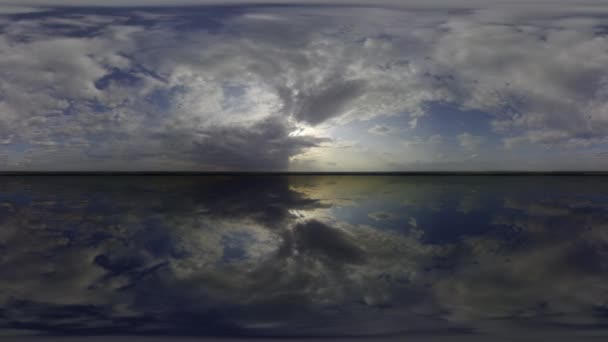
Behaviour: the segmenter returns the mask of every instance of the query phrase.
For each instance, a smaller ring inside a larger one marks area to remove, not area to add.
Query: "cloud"
[[[380,135],[388,135],[396,131],[391,127],[383,125],[376,125],[372,127],[367,131],[373,134]]]
[[[152,7],[108,8],[93,14],[84,2],[54,2],[53,5],[83,5],[79,8],[49,8],[39,13],[5,14],[0,18],[2,58],[0,62],[0,106],[3,116],[2,137],[14,134],[6,148],[23,152],[10,158],[11,163],[33,169],[47,168],[54,164],[77,169],[114,168],[191,169],[226,168],[284,169],[295,157],[331,138],[318,133],[330,126],[338,131],[343,125],[382,116],[403,116],[414,130],[427,114],[429,103],[441,103],[458,109],[483,111],[491,118],[493,130],[507,148],[528,145],[555,148],[587,149],[605,144],[608,127],[606,113],[606,39],[598,16],[604,6],[590,2],[576,10],[564,1],[537,1],[532,4],[464,2],[454,2],[448,5],[469,11],[449,11],[444,8],[421,12],[422,2],[387,2],[385,6],[234,6],[226,8],[205,5],[194,10],[175,7],[168,11]],[[480,139],[466,132],[458,138],[463,148],[472,152],[479,147]],[[313,126],[320,129],[313,136],[297,138],[290,132]],[[274,151],[256,156],[242,142],[250,138],[257,147]],[[215,144],[214,129],[230,137],[232,146]],[[287,132],[280,142],[262,142],[264,134],[278,134],[279,130]],[[138,5],[144,3],[116,1],[106,5]],[[24,3],[19,6],[50,5],[45,1]],[[210,152],[193,153],[204,142]],[[150,5],[168,5],[163,1],[150,1]],[[557,6],[546,11],[548,2]]]
[[[464,149],[470,151],[474,151],[478,150],[480,146],[483,142],[484,141],[483,137],[479,136],[474,136],[467,132],[465,132],[457,136],[460,146]]]
[[[454,21],[445,26],[450,33],[440,39],[435,51],[436,58],[452,71],[459,83],[454,83],[456,99],[464,107],[484,110],[495,115],[495,127],[500,130],[521,129],[530,130],[527,134],[530,143],[567,143],[573,139],[581,138],[593,144],[593,139],[603,136],[605,124],[592,103],[603,102],[602,78],[600,68],[601,61],[604,57],[601,53],[583,65],[578,64],[582,57],[575,51],[600,49],[605,44],[604,37],[593,34],[594,23],[590,22],[586,28],[561,27],[555,22],[556,28],[548,28],[541,33],[538,29],[514,30],[506,26],[462,21]],[[593,83],[601,87],[596,91],[587,87]]]
[[[304,99],[300,105],[298,110],[295,114],[295,118],[301,121],[314,125],[320,124],[332,117],[340,115],[348,103],[364,92],[364,82],[354,80],[344,81],[336,81],[332,80],[330,86],[324,87],[322,85],[320,90],[315,90],[314,94],[303,94],[298,96]]]
[[[197,131],[198,138],[193,141],[192,137],[182,135],[180,131],[159,133],[158,137],[171,144],[168,149],[183,148],[184,152],[188,154],[188,159],[195,161],[199,160],[211,169],[254,170],[287,170],[289,157],[298,154],[308,148],[316,146],[327,139],[316,138],[304,136],[293,137],[289,135],[290,131],[289,126],[279,118],[269,118],[249,126],[236,125],[232,126],[214,126]]]
[[[43,11],[45,10],[33,7],[10,6],[3,6],[0,2],[0,15],[9,15],[20,14],[33,13]]]
[[[437,134],[433,135],[426,138],[422,138],[417,136],[412,138],[413,139],[402,140],[402,144],[407,147],[414,146],[422,145],[431,146],[435,146],[440,144],[443,142],[443,138],[441,135]]]
[[[374,212],[369,214],[368,213],[368,217],[376,221],[380,221],[393,219],[395,217],[392,213],[386,212]]]
[[[31,21],[32,27],[9,24],[9,31],[1,42],[7,45],[0,67],[4,82],[1,99],[7,108],[4,114],[9,129],[18,132],[13,141],[24,141],[32,145],[31,153],[45,157],[28,159],[29,168],[55,169],[59,165],[73,169],[130,169],[126,160],[139,161],[133,168],[229,169],[233,168],[267,170],[287,169],[288,158],[326,139],[302,136],[294,137],[289,135],[294,126],[282,117],[270,116],[277,110],[270,107],[274,99],[245,85],[232,88],[221,82],[198,81],[196,73],[187,69],[169,77],[169,82],[156,73],[164,71],[158,67],[142,68],[135,55],[142,26],[106,26],[121,20],[122,16],[109,16],[96,23],[93,17],[86,16],[68,25],[93,25],[100,33],[93,39],[80,39],[67,32],[68,37],[44,37],[44,32],[38,29],[48,21],[59,20],[54,16]],[[14,44],[10,42],[18,35],[31,35],[31,41]],[[159,157],[147,164],[146,160],[156,156],[169,156],[166,161]],[[127,138],[125,142],[117,144],[113,137]]]
[[[240,5],[247,4],[282,4],[305,5],[318,5],[317,0],[201,0],[109,0],[99,4],[91,5],[91,3],[85,0],[25,0],[18,2],[11,0],[2,0],[1,4],[26,4],[32,6],[87,6],[102,7],[125,6],[172,6],[195,5],[211,5],[234,4]],[[570,2],[563,0],[538,0],[522,3],[505,0],[467,0],[453,1],[446,5],[444,1],[439,0],[421,1],[411,0],[407,1],[393,0],[382,0],[374,3],[378,6],[408,7],[457,8],[465,8],[494,7],[511,8],[526,7],[534,9],[551,5],[555,6],[559,9],[568,8],[574,7]],[[368,2],[361,0],[333,0],[323,4],[332,5],[368,5]],[[597,7],[597,2],[592,0],[580,1],[580,7]]]
[[[329,262],[336,262],[341,264],[360,263],[364,261],[364,252],[356,245],[355,241],[350,241],[347,235],[343,234],[338,230],[333,229],[322,222],[313,220],[296,226],[295,228],[295,248],[298,253],[318,253],[324,257],[329,258]]]
[[[296,17],[289,28],[281,21],[261,21],[252,13],[230,15],[217,23],[249,34],[239,37],[227,31],[212,35],[205,27],[192,30],[179,30],[172,26],[182,21],[193,21],[205,11],[191,17],[185,11],[170,15],[154,27],[147,27],[146,15],[156,15],[142,11],[113,12],[95,16],[86,14],[76,17],[57,11],[35,17],[5,22],[7,30],[1,42],[7,50],[0,71],[4,76],[3,105],[8,106],[5,115],[12,131],[20,132],[16,140],[48,147],[28,148],[33,157],[24,161],[33,169],[49,168],[53,164],[79,169],[129,169],[125,160],[138,160],[137,168],[166,168],[209,169],[253,166],[257,169],[285,169],[290,158],[327,138],[283,136],[287,144],[254,151],[269,151],[286,146],[286,151],[258,157],[237,151],[248,146],[209,146],[217,140],[205,138],[220,130],[235,142],[253,138],[255,132],[275,134],[278,127],[296,130],[294,123],[317,125],[342,116],[342,121],[377,115],[376,110],[389,115],[399,103],[377,108],[380,102],[369,100],[376,90],[367,88],[368,80],[357,69],[351,76],[343,59],[351,48],[332,43],[333,51],[327,51],[328,42],[318,39],[308,28],[311,23],[330,31],[336,29],[322,22],[322,16]],[[191,160],[191,145],[197,145],[204,139],[208,151]],[[171,46],[161,45],[146,36],[153,31]],[[228,151],[225,160],[217,160],[217,150]],[[114,137],[129,138],[124,144],[114,144]],[[257,131],[259,127],[273,127],[272,131]],[[185,39],[191,42],[185,45],[176,43]],[[276,125],[266,125],[270,121],[284,122]],[[280,37],[270,33],[277,31],[284,32]],[[58,155],[59,148],[68,155]],[[278,17],[291,17],[279,12]],[[213,48],[201,50],[200,45]],[[93,157],[84,161],[82,155]]]

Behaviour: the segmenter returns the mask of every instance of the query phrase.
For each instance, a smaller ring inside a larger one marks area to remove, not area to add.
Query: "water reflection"
[[[545,332],[597,336],[608,330],[608,177],[446,177],[262,176],[246,177],[3,177],[0,183],[0,327],[3,335],[111,335],[319,337],[346,336],[459,336],[464,339],[482,336],[523,336]]]

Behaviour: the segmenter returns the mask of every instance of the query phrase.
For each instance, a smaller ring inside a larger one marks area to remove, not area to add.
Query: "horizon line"
[[[308,175],[331,176],[416,176],[529,176],[533,175],[542,176],[608,176],[608,170],[606,171],[0,171],[0,176],[173,176],[273,176],[304,176]]]

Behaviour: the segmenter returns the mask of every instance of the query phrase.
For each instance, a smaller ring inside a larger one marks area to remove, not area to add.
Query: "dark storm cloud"
[[[100,160],[107,159],[118,156],[136,161],[160,155],[167,155],[178,154],[183,158],[195,163],[199,163],[209,170],[255,170],[262,171],[287,169],[290,156],[298,154],[308,148],[320,145],[329,139],[304,136],[292,137],[290,127],[282,118],[273,117],[254,123],[250,126],[237,124],[225,125],[218,125],[202,128],[194,132],[190,129],[168,129],[153,133],[140,143],[128,147],[122,146],[117,148],[109,144],[106,149],[99,146],[90,149],[91,155]],[[141,145],[146,142],[155,148],[142,152]]]
[[[331,80],[328,85],[321,85],[319,89],[315,89],[313,94],[302,94],[298,96],[304,99],[300,105],[300,109],[295,113],[295,117],[299,120],[314,125],[324,122],[332,117],[341,115],[343,110],[349,102],[364,92],[365,82],[353,80],[349,81],[337,81]]]

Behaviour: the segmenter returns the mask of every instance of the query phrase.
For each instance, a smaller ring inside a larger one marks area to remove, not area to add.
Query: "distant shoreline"
[[[0,176],[608,176],[608,171],[556,171],[552,172],[542,171],[537,172],[533,171],[415,171],[393,172],[269,172],[246,172],[228,171],[224,172],[184,171],[0,171]]]

